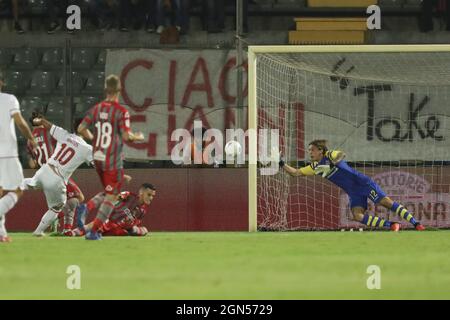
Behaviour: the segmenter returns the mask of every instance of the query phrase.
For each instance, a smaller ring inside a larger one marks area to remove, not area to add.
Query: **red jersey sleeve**
[[[119,128],[120,128],[122,132],[130,132],[131,130],[130,120],[130,116],[129,112],[125,109],[123,109],[121,113],[121,116],[119,122]]]
[[[95,106],[88,111],[86,115],[83,119],[81,123],[82,124],[88,127],[93,123],[94,119],[94,114]]]

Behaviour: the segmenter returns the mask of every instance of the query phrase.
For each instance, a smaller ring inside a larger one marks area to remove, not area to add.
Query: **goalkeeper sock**
[[[401,218],[409,222],[413,225],[415,226],[418,224],[411,213],[402,205],[397,202],[394,202],[390,210],[395,213],[399,215]]]
[[[366,214],[365,214],[361,222],[361,223],[370,227],[377,227],[382,228],[382,227],[386,228],[390,228],[392,223],[390,221],[383,219],[382,218]]]

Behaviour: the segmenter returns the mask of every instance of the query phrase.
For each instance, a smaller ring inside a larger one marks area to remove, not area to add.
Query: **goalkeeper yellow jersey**
[[[334,159],[338,156],[339,150],[331,150],[326,152],[325,156],[319,162],[315,161],[305,167],[299,169],[302,175],[308,176],[319,175],[327,179],[348,193],[353,193],[363,186],[373,181],[367,176],[350,167],[346,161],[342,160],[336,165],[333,164]]]

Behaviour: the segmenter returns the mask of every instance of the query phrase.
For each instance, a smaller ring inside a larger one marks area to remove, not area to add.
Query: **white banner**
[[[440,70],[431,64],[438,62],[431,61],[427,75],[420,70],[426,70],[428,61],[433,59],[416,53],[392,55],[374,54],[302,54],[300,59],[304,64],[297,76],[298,88],[297,100],[304,105],[304,145],[306,149],[311,140],[323,138],[329,140],[330,147],[347,150],[348,160],[353,161],[447,160],[450,148],[450,85],[443,75],[450,74],[450,54],[439,58]],[[431,76],[431,70],[435,70],[435,83],[429,83],[425,80]]]
[[[292,138],[289,146],[299,161],[307,158],[305,151],[310,141],[321,138],[329,140],[330,147],[345,150],[350,161],[447,160],[450,148],[450,87],[444,85],[428,84],[420,78],[420,70],[404,73],[415,59],[425,61],[423,57],[395,57],[395,63],[385,65],[391,58],[379,56],[371,63],[372,57],[352,54],[301,54],[302,64],[295,78],[295,90],[288,93],[277,89],[277,80],[265,73],[272,72],[268,67],[264,74],[257,75],[261,79],[267,79],[267,88],[259,88],[265,95],[269,94],[267,106],[259,105],[259,115],[264,127],[277,128]],[[174,144],[170,142],[170,134],[177,128],[191,129],[194,120],[202,120],[204,127],[222,130],[234,127],[236,116],[236,85],[237,69],[234,51],[220,50],[139,50],[122,49],[107,51],[106,74],[119,74],[124,85],[121,101],[132,112],[132,129],[143,131],[147,137],[147,142],[126,147],[126,158],[143,159],[170,159],[170,151]],[[270,103],[280,103],[278,113],[265,112],[265,107],[274,108]],[[244,82],[247,83],[247,62],[241,67],[244,72]],[[244,85],[244,106],[247,105],[247,86]],[[286,112],[286,103],[294,107],[295,112]],[[419,86],[409,85],[418,81],[423,83]],[[274,70],[280,69],[274,64]]]
[[[115,74],[121,77],[123,88],[120,102],[130,110],[132,117],[132,130],[137,131],[142,131],[147,138],[145,143],[129,145],[124,149],[127,159],[160,160],[169,160],[171,150],[174,144],[170,142],[172,131],[179,128],[184,128],[191,131],[194,120],[201,120],[205,128],[216,128],[221,130],[234,127],[236,112],[236,84],[237,70],[235,52],[224,50],[155,50],[143,49],[137,50],[122,49],[107,51],[106,74]],[[242,67],[244,78],[244,82],[247,83],[247,62]],[[247,88],[244,84],[244,105],[247,105]]]

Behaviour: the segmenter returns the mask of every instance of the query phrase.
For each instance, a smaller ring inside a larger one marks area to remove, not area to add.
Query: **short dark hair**
[[[323,139],[316,139],[309,143],[309,145],[312,145],[318,148],[318,149],[322,150],[323,154],[324,154],[328,151],[327,144],[327,140]]]
[[[148,183],[143,183],[140,188],[141,189],[149,189],[155,191],[156,191],[156,189],[152,184]]]
[[[30,116],[29,121],[32,126],[36,126],[33,122],[33,120],[37,118],[40,118],[44,117],[45,113],[43,109],[41,108],[36,108],[32,111],[31,118]]]

